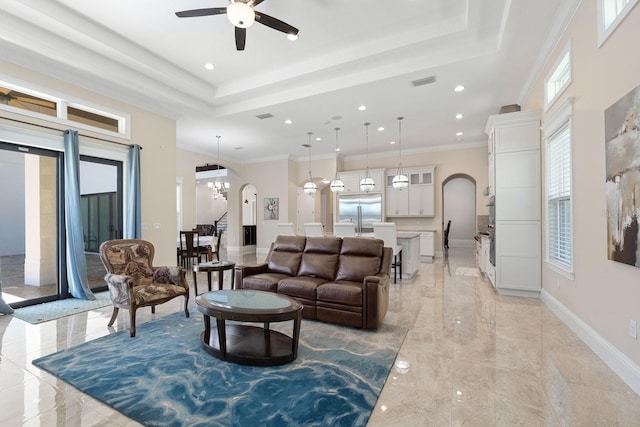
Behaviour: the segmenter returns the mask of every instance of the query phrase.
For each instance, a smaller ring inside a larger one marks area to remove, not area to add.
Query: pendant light
[[[308,194],[308,195],[312,196],[316,193],[317,189],[317,185],[313,182],[312,178],[310,162],[311,144],[311,138],[312,132],[308,132],[308,136],[309,142],[308,144],[302,144],[308,148],[308,165],[309,181],[304,184],[303,189],[304,193]]]
[[[220,176],[220,140],[221,136],[216,136],[217,140],[217,155],[218,159],[217,166],[217,176],[213,186],[219,194],[220,193],[227,191],[229,188],[229,183],[221,181]]]
[[[394,189],[398,189],[400,191],[403,189],[408,187],[409,181],[402,167],[401,137],[401,122],[403,119],[403,117],[398,117],[398,137],[399,159],[399,164],[397,172],[392,181],[392,185]]]
[[[343,181],[339,179],[338,174],[337,167],[337,163],[336,165],[336,171],[335,178],[330,184],[330,188],[333,193],[339,193],[344,191],[345,187]],[[336,134],[335,141],[336,139],[336,147],[335,149],[336,153],[339,152],[338,141],[338,132],[341,128],[335,128]]]
[[[360,182],[360,190],[363,192],[370,192],[374,190],[375,186],[375,181],[371,178],[369,174],[368,155],[368,127],[371,123],[364,123],[365,129],[366,151],[366,165],[365,176]]]

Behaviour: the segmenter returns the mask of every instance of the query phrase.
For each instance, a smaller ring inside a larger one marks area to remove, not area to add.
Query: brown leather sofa
[[[235,268],[235,283],[238,288],[282,293],[299,301],[303,306],[303,317],[360,328],[375,329],[379,327],[388,309],[389,297],[389,277],[392,255],[392,249],[384,247],[384,240],[358,237],[324,237],[278,236],[270,248],[269,254],[263,264],[252,266],[238,264]]]

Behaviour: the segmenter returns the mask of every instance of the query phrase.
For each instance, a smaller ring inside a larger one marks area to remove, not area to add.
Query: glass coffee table
[[[201,341],[204,349],[210,354],[222,360],[244,365],[271,366],[289,363],[297,358],[298,346],[303,307],[299,302],[287,296],[268,292],[248,290],[218,290],[204,293],[196,297],[197,308],[204,316],[204,331],[201,335]],[[293,330],[291,336],[270,329],[270,322],[280,322],[293,320]],[[262,326],[243,324],[226,324],[227,320],[250,323],[263,323]],[[211,329],[211,317],[216,319],[216,327]]]

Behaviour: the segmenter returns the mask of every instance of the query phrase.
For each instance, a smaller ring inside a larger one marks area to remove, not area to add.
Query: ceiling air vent
[[[433,83],[436,81],[436,76],[428,76],[430,77],[420,78],[422,79],[413,80],[411,83],[413,87],[416,87]]]
[[[262,119],[266,119],[274,117],[272,114],[268,113],[263,113],[265,114],[260,114],[256,116],[257,118]]]

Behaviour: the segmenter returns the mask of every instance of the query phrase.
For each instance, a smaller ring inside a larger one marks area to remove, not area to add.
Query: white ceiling
[[[364,122],[371,122],[369,148],[371,155],[398,150],[388,142],[398,138],[397,116],[405,116],[402,125],[403,153],[485,142],[484,127],[488,116],[497,113],[501,105],[520,103],[534,72],[538,70],[577,0],[266,0],[255,8],[301,29],[298,41],[289,41],[284,34],[257,23],[247,30],[246,51],[236,52],[233,26],[224,15],[179,19],[175,11],[226,6],[227,0],[111,0],[102,2],[81,0],[3,0],[0,4],[0,48],[3,59],[147,109],[177,118],[177,147],[216,156],[216,134],[221,136],[220,152],[223,159],[246,162],[286,156],[306,159],[307,132],[313,132],[312,156],[334,155],[336,126],[343,156],[362,155],[365,149]],[[437,82],[414,88],[410,81],[434,75]],[[457,94],[453,90],[459,83],[467,89]],[[261,120],[256,115],[270,113],[275,117]],[[203,67],[208,61],[216,66],[212,72]],[[367,105],[367,111],[358,111],[359,105]],[[464,118],[456,121],[455,114],[462,113]]]

